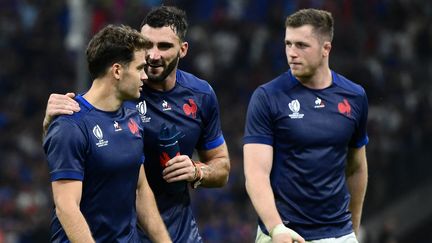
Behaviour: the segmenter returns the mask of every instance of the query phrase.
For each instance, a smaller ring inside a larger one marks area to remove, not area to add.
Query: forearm
[[[227,183],[229,174],[230,167],[229,164],[229,159],[227,158],[217,158],[206,162],[199,165],[201,170],[203,174],[203,177],[202,182],[200,186],[211,188],[209,187],[221,187],[225,185]]]
[[[154,198],[153,192],[149,189],[142,189],[138,190],[137,197],[137,203],[136,201],[137,208],[138,220],[141,227],[147,234],[147,235],[151,240],[153,242],[171,242],[169,234],[163,221],[158,210],[157,205]]]
[[[56,207],[56,214],[70,242],[95,242],[93,238],[89,227],[84,217],[79,208],[72,206],[65,206],[61,207]]]
[[[267,230],[269,231],[279,224],[283,223],[283,222],[277,210],[273,191],[270,184],[269,178],[264,176],[252,175],[248,176],[246,173],[246,188],[247,192],[258,215],[265,225]]]
[[[347,181],[348,187],[351,197],[349,208],[352,214],[353,228],[357,236],[359,229],[361,219],[363,204],[366,192],[368,178],[367,177],[367,167],[363,167],[348,176]]]

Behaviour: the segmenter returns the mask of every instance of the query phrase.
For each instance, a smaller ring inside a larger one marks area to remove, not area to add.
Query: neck
[[[303,85],[309,88],[314,89],[323,89],[329,87],[332,83],[332,77],[331,70],[328,68],[321,68],[323,69],[318,69],[313,76],[307,77],[299,77],[301,78],[296,77],[300,82]]]
[[[105,78],[95,79],[93,82],[91,87],[87,93],[83,97],[92,105],[99,110],[111,112],[119,109],[123,101],[116,96],[115,88],[113,80]]]

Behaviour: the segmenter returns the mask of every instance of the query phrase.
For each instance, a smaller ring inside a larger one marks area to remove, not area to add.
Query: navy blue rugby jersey
[[[345,178],[346,155],[349,147],[360,148],[368,143],[368,138],[366,130],[368,107],[367,97],[363,88],[340,75],[332,71],[332,85],[326,88],[318,90],[310,89],[300,84],[298,80],[288,71],[270,82],[259,87],[252,96],[248,109],[245,129],[244,144],[257,143],[271,145],[273,149],[273,164],[270,177],[278,211],[286,225],[296,231],[307,240],[342,236],[352,232],[351,214],[348,209],[350,197]],[[259,224],[262,230],[267,233],[264,225],[260,220]]]
[[[146,174],[150,185],[154,193],[162,217],[174,242],[202,242],[190,205],[190,199],[188,187],[186,182],[172,184],[165,181],[162,176],[162,167],[160,163],[160,155],[158,149],[158,138],[163,122],[169,127],[174,126],[184,135],[178,141],[180,149],[180,154],[191,157],[194,150],[209,150],[217,147],[224,143],[224,139],[221,129],[219,108],[217,98],[212,88],[206,81],[202,80],[187,72],[177,70],[175,87],[169,91],[161,92],[144,86],[138,107],[145,132],[145,140]]]
[[[64,180],[80,180],[83,184],[80,208],[89,226],[93,236],[97,242],[138,242],[138,235],[136,229],[136,212],[135,208],[136,196],[136,191],[140,168],[144,161],[143,146],[143,129],[135,105],[124,104],[117,112],[106,112],[96,109],[81,96],[77,96],[76,100],[79,104],[81,109],[77,114],[60,116],[51,124],[44,142],[44,147],[47,157],[50,173],[51,181]],[[51,242],[69,242],[65,233],[54,211],[51,226]]]

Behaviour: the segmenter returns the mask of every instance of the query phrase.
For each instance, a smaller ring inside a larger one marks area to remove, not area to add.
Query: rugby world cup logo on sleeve
[[[292,101],[288,104],[290,110],[292,111],[292,114],[289,114],[289,117],[292,119],[299,119],[303,118],[304,114],[299,113],[300,109],[300,103],[297,99]]]

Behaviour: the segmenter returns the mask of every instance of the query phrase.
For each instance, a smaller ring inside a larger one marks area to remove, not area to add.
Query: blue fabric
[[[183,183],[183,190],[178,190],[174,194],[169,185],[162,177],[162,168],[159,161],[158,144],[158,138],[162,124],[165,123],[167,127],[175,126],[184,136],[178,139],[180,154],[192,157],[194,150],[207,150],[215,148],[225,143],[221,129],[218,101],[212,87],[205,81],[200,79],[189,73],[178,70],[176,76],[176,84],[174,88],[166,92],[157,91],[145,86],[137,106],[143,123],[146,136],[145,138],[146,174],[150,185],[154,192],[157,204],[171,237],[174,242],[203,242],[199,234],[195,219],[192,213],[187,183]],[[146,242],[150,242],[145,235],[141,232]]]
[[[345,181],[345,166],[348,147],[363,147],[368,141],[366,126],[368,109],[367,98],[363,88],[332,71],[333,80],[330,87],[318,90],[310,89],[300,84],[298,80],[288,71],[270,82],[259,87],[253,94],[248,109],[245,130],[244,143],[259,143],[273,146],[273,164],[270,177],[278,211],[287,226],[295,230],[307,240],[334,237],[349,234],[352,230],[351,215],[348,209],[350,197]],[[268,233],[261,221],[260,226],[264,233]]]
[[[81,180],[83,185],[80,208],[89,226],[93,236],[97,242],[138,242],[138,236],[136,230],[136,191],[140,168],[144,161],[143,146],[143,130],[135,107],[131,109],[123,107],[116,112],[104,112],[94,108],[79,95],[76,99],[81,106],[81,111],[70,116],[66,115],[58,117],[50,126],[44,144],[44,148],[46,153],[52,181],[63,180]],[[69,242],[59,220],[54,212],[51,225],[51,242]]]

